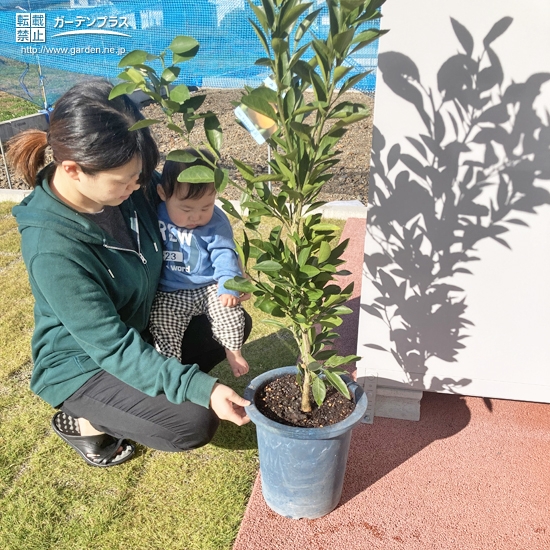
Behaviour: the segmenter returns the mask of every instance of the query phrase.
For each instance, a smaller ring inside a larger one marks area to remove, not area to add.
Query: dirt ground
[[[333,168],[334,176],[326,185],[320,198],[327,201],[342,200],[358,200],[366,205],[368,193],[368,174],[372,133],[372,116],[351,126],[340,142],[341,162]],[[206,93],[207,97],[200,111],[211,110],[217,114],[223,129],[224,139],[222,150],[222,167],[230,169],[230,176],[239,180],[239,175],[232,162],[233,157],[255,166],[260,171],[267,172],[267,163],[268,153],[266,145],[258,145],[248,133],[236,122],[231,101],[240,99],[241,94],[240,90],[230,89],[205,89],[196,93]],[[151,127],[163,158],[169,151],[184,146],[175,134],[160,124]],[[360,92],[351,91],[344,95],[344,100],[366,103],[373,108],[373,98]],[[146,118],[162,118],[162,112],[157,105],[146,105],[141,109]],[[12,188],[28,188],[24,182],[10,172]],[[0,162],[0,188],[8,188],[4,164]],[[222,196],[231,199],[236,199],[240,196],[238,190],[229,186]],[[192,134],[198,140],[204,139],[202,129],[195,129]]]

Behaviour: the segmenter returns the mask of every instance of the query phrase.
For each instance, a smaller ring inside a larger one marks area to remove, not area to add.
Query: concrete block
[[[31,190],[15,189],[0,189],[0,202],[6,201],[11,202],[19,203],[28,195],[32,192]]]
[[[388,418],[418,421],[420,418],[420,403],[423,393],[421,390],[406,389],[378,386],[376,391],[375,412],[375,416]]]
[[[0,140],[4,143],[12,137],[25,130],[32,129],[38,129],[47,131],[49,124],[46,116],[43,112],[30,115],[20,117],[6,121],[0,123]]]

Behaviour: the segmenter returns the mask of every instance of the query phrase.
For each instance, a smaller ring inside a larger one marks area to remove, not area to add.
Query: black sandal
[[[117,439],[110,435],[106,434],[102,434],[90,436],[82,436],[79,429],[78,422],[72,417],[59,410],[53,417],[51,422],[53,431],[80,454],[87,464],[98,467],[108,467],[118,465],[130,459],[135,452],[135,447],[123,439]],[[118,455],[117,452],[121,446],[123,449]]]

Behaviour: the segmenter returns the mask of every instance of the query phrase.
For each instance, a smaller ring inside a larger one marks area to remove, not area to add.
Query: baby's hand
[[[223,305],[227,307],[234,307],[238,305],[240,303],[239,298],[233,295],[229,294],[220,294],[219,298],[222,304]]]

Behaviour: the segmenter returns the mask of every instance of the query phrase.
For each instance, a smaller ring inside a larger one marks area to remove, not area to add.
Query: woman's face
[[[116,168],[99,172],[93,175],[85,174],[78,165],[72,161],[61,162],[62,178],[54,177],[54,187],[60,198],[77,210],[85,212],[98,212],[105,206],[118,206],[140,187],[138,181],[142,167],[141,157],[137,156],[126,164]]]

